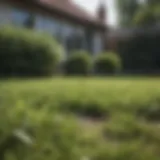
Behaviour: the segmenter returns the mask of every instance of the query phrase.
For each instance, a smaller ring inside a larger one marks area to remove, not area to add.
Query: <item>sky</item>
[[[110,25],[115,26],[117,21],[116,20],[117,18],[115,6],[115,0],[104,0],[106,7],[107,11],[108,10],[106,22]],[[95,14],[96,12],[96,10],[101,0],[72,0],[74,1],[78,4],[83,7],[92,14]]]

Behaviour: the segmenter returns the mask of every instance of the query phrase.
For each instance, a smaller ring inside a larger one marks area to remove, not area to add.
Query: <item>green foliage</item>
[[[3,76],[37,76],[52,75],[55,71],[58,60],[58,57],[61,53],[60,48],[61,47],[57,44],[58,43],[48,36],[39,34],[32,31],[27,30],[23,29],[5,28],[1,28],[0,31],[0,49],[1,47],[0,56],[0,75]]]
[[[160,60],[159,49],[160,51],[159,43],[158,43],[160,39],[160,30],[150,29],[149,28],[147,29],[143,28],[137,31],[133,32],[134,35],[126,41],[120,44],[119,47],[119,52],[121,56],[123,62],[123,66],[124,70],[125,71],[129,73],[148,74],[154,74],[159,73],[160,67]]]
[[[157,23],[158,23],[160,16],[159,17],[160,13],[160,7],[159,2],[153,6],[145,6],[138,11],[137,12],[134,17],[133,22],[136,26],[144,26],[142,27],[154,25]]]
[[[132,21],[132,28],[135,27],[135,31],[131,29],[130,34],[132,36],[128,36],[124,41],[122,40],[119,44],[118,51],[121,55],[124,66],[124,68],[127,73],[150,74],[155,74],[159,73],[160,67],[160,58],[159,54],[160,48],[158,43],[160,39],[159,21],[160,17],[160,4],[158,0],[145,0],[139,6],[134,14],[132,18],[130,18],[130,21]],[[128,3],[124,1],[126,0],[120,0],[116,2],[119,3]],[[121,12],[123,13],[127,16],[128,16],[127,9],[125,12],[125,10]],[[133,1],[135,0],[130,0]],[[123,20],[123,15],[122,18]]]
[[[89,53],[82,51],[78,51],[73,53],[68,57],[68,59],[65,64],[65,70],[66,74],[71,75],[88,75],[90,73],[91,69],[91,57]]]
[[[138,0],[120,0],[116,1],[116,3],[118,12],[119,24],[122,26],[127,26],[127,27],[132,25],[132,22],[135,15],[137,11],[138,10],[139,10],[140,5]]]
[[[117,54],[113,53],[103,53],[97,57],[94,63],[94,67],[96,71],[96,73],[103,74],[112,74],[116,73],[120,71],[122,66],[120,57]]]
[[[118,0],[117,3],[117,8],[120,21],[120,25],[125,26],[133,26],[131,25],[139,26],[154,25],[154,24],[158,23],[160,16],[160,4],[158,0],[146,0],[141,2],[137,0]]]

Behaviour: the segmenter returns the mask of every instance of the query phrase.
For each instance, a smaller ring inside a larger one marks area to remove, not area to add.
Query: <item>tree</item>
[[[146,0],[144,4],[142,6],[137,12],[134,17],[133,21],[134,25],[139,26],[149,26],[157,24],[159,21],[160,23],[160,2],[159,2],[156,0]]]
[[[119,22],[121,26],[125,26],[127,27],[132,25],[141,26],[151,25],[156,23],[159,22],[160,16],[160,1],[158,0],[144,0],[143,2],[139,0],[117,0],[117,7],[119,18]]]
[[[152,5],[153,4],[158,4],[159,2],[159,0],[145,0],[144,2]]]
[[[119,24],[122,26],[128,26],[132,25],[132,21],[135,14],[139,8],[140,5],[138,0],[117,0],[117,7],[119,18]]]

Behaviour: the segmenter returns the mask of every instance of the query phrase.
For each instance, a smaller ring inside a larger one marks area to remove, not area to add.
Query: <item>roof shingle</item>
[[[104,24],[95,16],[90,15],[89,13],[79,6],[74,3],[73,1],[69,0],[39,0],[40,4],[46,6],[44,7],[49,7],[51,9],[55,9],[68,15],[76,18],[82,20],[97,24],[104,26]]]

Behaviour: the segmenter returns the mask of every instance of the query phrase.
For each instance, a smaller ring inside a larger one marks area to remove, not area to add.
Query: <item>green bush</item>
[[[160,30],[157,26],[157,29],[153,27],[142,27],[132,33],[132,35],[129,39],[125,41],[121,41],[118,45],[118,49],[117,49],[121,56],[123,63],[123,70],[125,73],[136,74],[141,75],[139,74],[152,75],[158,75],[160,70],[160,56],[159,51],[160,51],[159,47],[160,35]]]
[[[68,59],[65,64],[65,73],[68,75],[88,75],[90,73],[91,69],[91,58],[89,53],[82,51],[78,51],[76,52],[75,52],[68,57]]]
[[[96,73],[101,74],[111,74],[116,73],[120,71],[122,66],[120,57],[116,54],[114,53],[110,53],[110,52],[108,53],[103,53],[97,57],[94,63],[94,66]]]
[[[36,33],[32,31],[25,29],[3,28],[0,31],[0,76],[39,76],[52,75],[56,68],[57,63],[59,54],[61,54],[61,50],[59,45],[51,37],[41,34]]]

